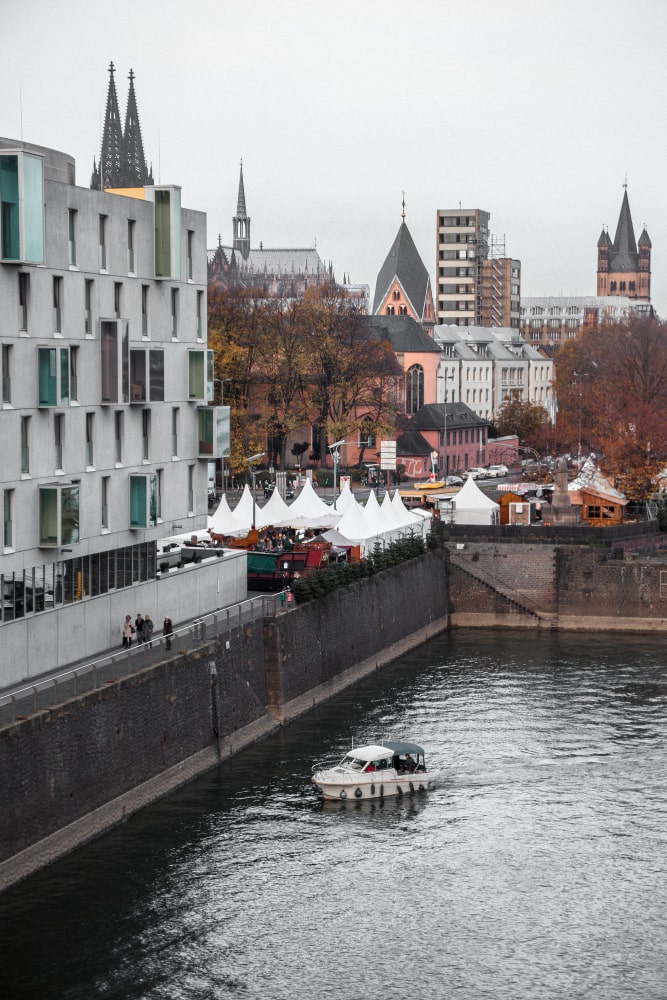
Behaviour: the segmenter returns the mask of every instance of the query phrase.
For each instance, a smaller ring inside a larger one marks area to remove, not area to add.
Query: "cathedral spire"
[[[124,186],[139,187],[147,183],[148,177],[134,86],[134,73],[130,68],[129,79],[130,83],[127,103],[124,134],[124,175],[123,180]]]
[[[250,250],[250,219],[247,214],[245,197],[242,160],[241,159],[240,169],[240,173],[236,215],[233,219],[233,247],[240,252],[244,260],[248,258]]]
[[[123,140],[114,75],[115,68],[112,61],[109,66],[109,83],[105,119],[98,171],[99,189],[117,186],[121,183]]]

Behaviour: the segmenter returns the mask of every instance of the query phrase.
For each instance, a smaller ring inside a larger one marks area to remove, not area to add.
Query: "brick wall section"
[[[164,664],[152,667],[99,691],[87,694],[0,731],[0,860],[81,817],[97,807],[201,749],[211,740],[211,698],[207,656],[196,653],[180,656]]]
[[[634,619],[657,619],[667,617],[667,560],[664,556],[648,559],[635,558],[625,559],[607,558],[607,553],[583,548],[563,547],[557,551],[557,571],[559,595],[559,615],[636,618]],[[666,579],[661,595],[661,572]]]
[[[273,660],[275,666],[271,682],[274,702],[284,704],[338,675],[348,668],[430,623],[448,615],[448,595],[445,552],[440,550],[385,571],[369,579],[334,592],[321,599],[301,606],[296,613],[277,619],[271,634],[275,645]]]
[[[557,605],[555,563],[555,547],[550,545],[538,545],[510,543],[504,544],[466,542],[463,549],[456,548],[457,557],[469,562],[472,569],[488,578],[491,583],[495,581],[527,598],[545,612],[555,612]],[[509,603],[505,600],[499,605],[492,595],[484,595],[478,583],[475,587],[466,574],[452,566],[450,589],[453,604],[457,610],[463,610],[464,603],[468,610],[498,612]],[[476,606],[480,599],[489,607]],[[451,542],[450,547],[455,548]]]

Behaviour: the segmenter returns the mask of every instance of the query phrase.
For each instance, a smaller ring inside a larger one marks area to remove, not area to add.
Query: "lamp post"
[[[332,458],[333,468],[333,487],[334,497],[333,504],[334,510],[336,510],[337,492],[337,472],[340,455],[339,448],[345,443],[344,439],[327,446]]]
[[[580,472],[581,466],[581,446],[582,424],[582,395],[580,383],[579,384],[579,407],[578,430],[577,468]],[[589,372],[573,372],[574,377],[578,380],[580,380],[593,374]]]
[[[252,496],[253,504],[252,529],[255,530],[256,512],[255,487],[255,482],[256,470],[253,464],[264,456],[265,452],[261,452],[244,459],[245,464],[247,465],[251,474],[252,482]]]
[[[224,406],[224,383],[231,382],[232,378],[226,378],[222,379],[214,378],[213,383],[220,385],[220,393],[221,397],[219,405]],[[221,486],[223,493],[226,493],[225,472],[225,460],[223,455],[220,460]],[[215,487],[217,484],[214,484],[214,489]]]
[[[437,376],[438,381],[443,381],[445,385],[444,390],[444,423],[443,446],[443,455],[442,459],[443,471],[443,475],[446,483],[448,473],[447,462],[447,397],[448,393],[447,388],[447,381],[455,379],[455,373],[449,374],[446,370],[445,375]]]

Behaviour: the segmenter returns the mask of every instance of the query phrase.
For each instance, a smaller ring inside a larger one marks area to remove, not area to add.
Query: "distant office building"
[[[600,325],[626,321],[634,316],[648,316],[652,314],[651,306],[647,303],[619,296],[545,296],[541,297],[522,297],[520,331],[525,340],[532,345],[542,347],[552,352],[562,343],[575,338],[581,330]]]
[[[405,221],[405,213],[403,210],[401,226],[377,277],[373,307],[373,314],[387,316],[408,316],[417,321],[428,333],[432,333],[435,318],[430,276],[418,252]]]
[[[490,214],[482,209],[438,209],[437,216],[437,283],[436,310],[438,323],[462,326],[505,326],[519,328],[521,272],[520,261],[506,257],[505,242],[489,233]]]
[[[222,288],[258,288],[265,294],[288,298],[298,298],[310,287],[335,281],[332,264],[325,264],[320,257],[316,247],[286,248],[265,248],[261,242],[255,249],[251,245],[251,219],[247,212],[242,164],[241,164],[236,213],[232,220],[233,237],[231,244],[224,245],[220,236],[217,248],[209,251],[208,275],[210,283]]]
[[[603,229],[598,241],[597,296],[601,297],[612,296],[626,297],[631,300],[650,303],[651,257],[652,244],[645,227],[636,244],[627,193],[627,185],[625,185],[620,214],[613,243],[607,230]]]

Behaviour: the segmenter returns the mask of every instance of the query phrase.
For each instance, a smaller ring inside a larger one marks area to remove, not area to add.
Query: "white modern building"
[[[520,330],[523,337],[532,345],[546,347],[553,350],[563,343],[576,338],[580,331],[588,328],[610,324],[625,322],[634,317],[648,317],[652,315],[652,306],[647,302],[637,301],[621,295],[610,296],[549,296],[535,297],[525,296],[521,297],[520,320]]]
[[[437,379],[437,402],[463,402],[482,418],[491,421],[496,420],[507,397],[517,396],[525,402],[539,403],[554,418],[553,361],[524,340],[514,328],[438,325],[434,329],[434,339],[441,349],[441,358]]]
[[[157,540],[168,535],[207,527],[207,462],[228,449],[228,411],[206,405],[213,397],[212,355],[207,346],[205,214],[182,207],[179,186],[153,185],[112,192],[76,187],[74,159],[66,153],[0,137],[0,362],[2,381],[0,494],[3,512],[2,545],[0,557],[0,683],[73,660],[119,642],[124,614],[149,611],[157,624],[164,613],[175,619],[186,610],[171,584],[168,607],[160,607]]]

